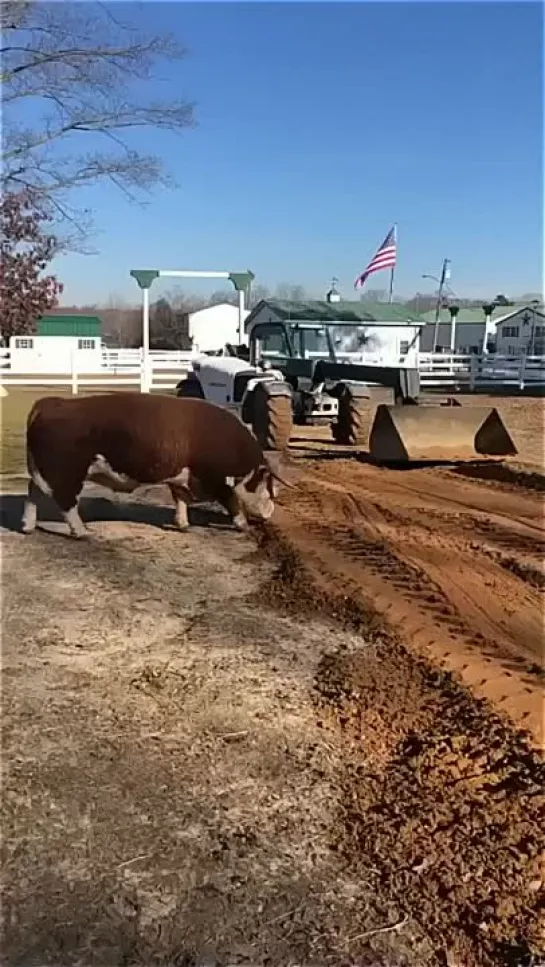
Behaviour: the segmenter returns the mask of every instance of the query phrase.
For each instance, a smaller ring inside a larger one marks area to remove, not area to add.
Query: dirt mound
[[[545,949],[545,937],[539,932],[544,890],[540,853],[540,826],[545,804],[545,766],[521,733],[516,732],[505,715],[496,714],[487,702],[477,699],[448,672],[408,647],[386,627],[381,612],[366,604],[355,581],[328,581],[324,565],[332,546],[309,553],[305,544],[302,553],[287,522],[280,514],[280,524],[262,531],[261,545],[277,562],[276,574],[263,593],[266,601],[299,613],[326,612],[345,625],[361,631],[367,644],[354,654],[339,652],[324,657],[315,684],[322,723],[339,730],[344,747],[343,794],[337,845],[358,874],[373,868],[393,900],[409,911],[419,911],[420,922],[440,946],[465,967],[520,967],[538,962]],[[374,567],[390,567],[390,559],[379,551],[372,562]],[[401,587],[404,576],[395,572]]]

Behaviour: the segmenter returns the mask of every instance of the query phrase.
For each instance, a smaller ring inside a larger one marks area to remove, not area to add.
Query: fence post
[[[527,357],[525,352],[522,352],[521,355],[519,367],[519,389],[524,391],[525,383],[525,377],[526,361]]]
[[[77,355],[77,351],[73,350],[71,357],[71,361],[72,365],[71,370],[71,380],[72,394],[77,396],[78,392],[78,378]]]
[[[152,368],[151,359],[148,353],[142,352],[140,366],[141,364],[141,376],[140,383],[141,393],[149,393],[151,388],[152,378]]]
[[[477,375],[477,367],[478,357],[473,353],[470,358],[470,364],[469,385],[470,391],[473,392],[475,391]]]

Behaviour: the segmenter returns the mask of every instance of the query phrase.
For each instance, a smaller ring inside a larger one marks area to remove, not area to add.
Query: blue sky
[[[148,96],[177,95],[197,102],[198,127],[180,137],[161,132],[138,136],[142,144],[151,141],[179,185],[174,191],[158,190],[143,209],[132,205],[110,186],[95,187],[76,200],[93,208],[98,228],[97,256],[66,255],[55,265],[66,286],[64,301],[101,300],[113,293],[138,300],[138,291],[127,273],[134,267],[253,270],[258,281],[273,288],[279,282],[301,283],[312,294],[321,295],[334,274],[345,297],[353,297],[353,281],[395,221],[398,225],[397,293],[427,289],[421,273],[438,273],[443,256],[452,259],[452,287],[458,293],[478,296],[542,289],[543,31],[540,3],[168,3],[123,4],[123,18],[151,31],[173,31],[190,50],[187,60],[161,68],[161,80],[149,84]],[[380,273],[368,285],[386,288],[389,273]],[[194,283],[186,288],[204,294],[208,285]]]

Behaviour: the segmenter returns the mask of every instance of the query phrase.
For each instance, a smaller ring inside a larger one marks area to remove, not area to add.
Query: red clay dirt
[[[297,490],[283,492],[275,516],[275,525],[284,542],[295,549],[315,582],[335,597],[345,596],[384,617],[403,642],[444,669],[459,674],[464,683],[529,734],[536,747],[543,743],[543,599],[545,536],[542,494],[525,488],[497,489],[439,468],[399,471],[384,469],[353,459],[305,459],[297,463]]]
[[[323,727],[335,729],[343,746],[342,803],[337,830],[338,846],[358,873],[375,868],[383,888],[408,912],[415,909],[432,937],[452,952],[444,963],[474,967],[530,967],[545,962],[543,828],[545,776],[541,747],[543,698],[543,508],[538,479],[509,490],[499,465],[495,469],[501,483],[483,483],[447,469],[385,470],[356,459],[326,458],[315,451],[302,459],[292,452],[297,490],[283,491],[272,524],[263,529],[262,544],[278,562],[275,578],[260,596],[299,614],[324,612],[361,632],[362,646],[355,651],[334,650],[324,656],[316,681],[316,702]]]

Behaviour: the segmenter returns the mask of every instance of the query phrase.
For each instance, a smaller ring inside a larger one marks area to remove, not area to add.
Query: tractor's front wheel
[[[204,394],[200,382],[195,377],[189,376],[179,382],[176,388],[176,396],[180,398],[195,398],[204,399]]]
[[[291,398],[284,395],[270,395],[258,386],[254,392],[252,420],[253,431],[258,441],[264,450],[282,451],[288,447],[293,424]]]
[[[334,441],[338,444],[356,446],[363,448],[367,448],[370,424],[370,403],[368,398],[354,396],[348,387],[342,394],[339,400],[338,416],[337,421],[332,428]]]

